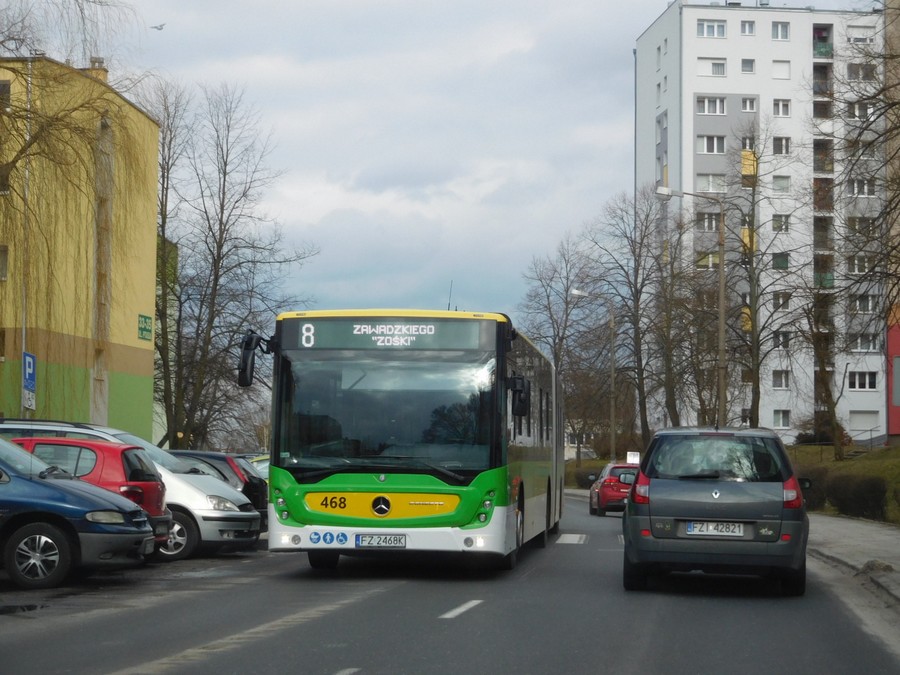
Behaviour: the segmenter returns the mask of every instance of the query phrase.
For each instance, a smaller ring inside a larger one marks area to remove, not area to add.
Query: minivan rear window
[[[689,435],[674,434],[659,436],[651,447],[649,461],[646,472],[649,478],[680,479],[718,479],[753,482],[782,482],[790,476],[778,442],[767,438],[707,434]]]

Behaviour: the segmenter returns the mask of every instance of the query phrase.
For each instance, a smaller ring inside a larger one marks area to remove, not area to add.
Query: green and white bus
[[[557,533],[562,510],[564,471],[561,398],[553,364],[500,313],[406,310],[293,311],[277,316],[275,334],[268,340],[250,331],[243,337],[238,379],[242,387],[252,384],[256,350],[274,355],[270,456],[269,551],[305,551],[313,568],[335,568],[340,556],[383,551],[455,552],[482,557],[508,569],[514,567],[520,546],[532,539],[545,546],[550,533]]]

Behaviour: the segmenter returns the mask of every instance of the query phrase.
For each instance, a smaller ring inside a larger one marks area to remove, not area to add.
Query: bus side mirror
[[[255,353],[261,341],[261,336],[249,330],[242,338],[240,344],[241,350],[238,367],[238,385],[242,387],[247,387],[251,385],[253,381],[255,362]]]
[[[512,414],[515,416],[524,416],[528,414],[530,407],[530,381],[522,376],[511,376],[508,381],[512,405]]]

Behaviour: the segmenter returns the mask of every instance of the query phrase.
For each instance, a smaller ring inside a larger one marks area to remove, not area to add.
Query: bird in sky
[[[165,23],[161,23],[161,24],[150,26],[151,29],[160,30],[160,31],[163,30],[164,26],[166,25]]]

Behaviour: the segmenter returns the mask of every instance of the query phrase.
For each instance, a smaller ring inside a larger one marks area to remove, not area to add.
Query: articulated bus
[[[238,380],[243,387],[252,384],[256,350],[274,355],[270,455],[269,551],[305,551],[313,569],[336,568],[340,556],[403,551],[469,554],[503,569],[513,568],[521,545],[535,537],[540,547],[558,530],[562,509],[564,474],[562,409],[554,365],[526,338],[516,332],[508,316],[498,313],[408,310],[291,311],[277,316],[275,334],[269,339],[248,330],[242,341]]]

